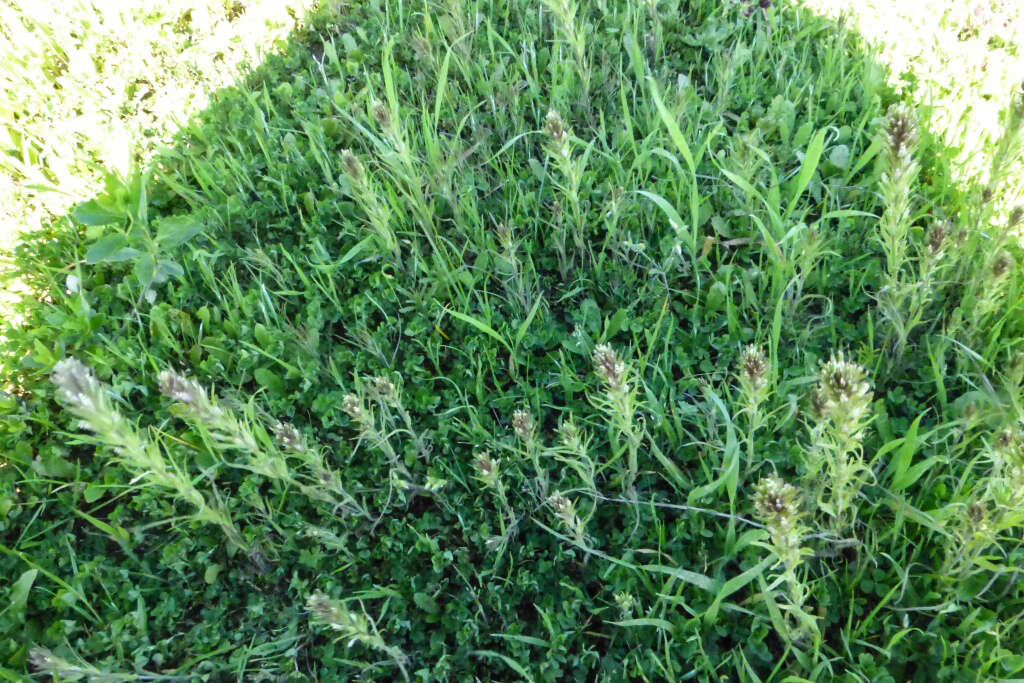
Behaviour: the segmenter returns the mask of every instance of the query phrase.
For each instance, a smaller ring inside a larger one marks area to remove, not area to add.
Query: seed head
[[[996,436],[995,441],[996,449],[1000,452],[1009,454],[1016,451],[1020,442],[1019,435],[1013,430],[1008,428],[1000,431]]]
[[[342,410],[355,422],[361,422],[365,417],[365,411],[363,407],[361,399],[355,394],[349,393],[344,396],[342,400]]]
[[[531,441],[534,435],[535,424],[532,416],[526,411],[522,409],[516,409],[513,414],[512,424],[515,434],[524,441]]]
[[[969,522],[975,527],[981,527],[985,522],[987,515],[987,508],[983,502],[978,501],[974,501],[967,507],[967,514]]]
[[[475,455],[474,462],[479,478],[489,485],[495,483],[499,475],[499,464],[492,457],[489,451],[484,450]]]
[[[756,515],[772,533],[790,530],[800,514],[800,498],[799,491],[792,485],[775,476],[759,479],[755,487],[752,501]]]
[[[547,501],[559,517],[565,518],[570,515],[574,514],[573,505],[572,501],[560,493],[555,493],[548,497]]]
[[[54,367],[50,377],[58,388],[58,395],[66,402],[77,408],[89,408],[94,406],[95,399],[102,391],[101,385],[90,368],[75,358],[68,358],[58,362]]]
[[[301,433],[292,425],[286,422],[278,421],[273,425],[272,430],[276,441],[283,449],[297,453],[302,453],[306,450]]]
[[[583,442],[581,431],[572,421],[565,421],[559,426],[557,434],[559,439],[564,446],[570,450],[576,452],[582,450]]]
[[[68,662],[55,655],[52,651],[44,647],[33,647],[29,652],[28,660],[30,665],[36,672],[50,674],[64,674],[73,675],[72,670],[74,667]],[[67,680],[75,680],[75,678],[71,678]]]
[[[757,347],[753,345],[749,345],[743,350],[740,360],[740,377],[754,389],[759,389],[764,386],[768,367],[768,360],[762,351]]]
[[[371,379],[370,386],[370,392],[373,398],[377,399],[385,403],[393,405],[397,402],[398,396],[398,391],[396,385],[389,378],[382,376],[377,376]]]
[[[939,253],[942,249],[944,243],[949,234],[947,229],[941,222],[937,222],[932,225],[930,232],[929,230],[928,239],[929,247],[933,253]]]
[[[1012,256],[1007,251],[1001,251],[993,262],[992,269],[992,273],[995,278],[1000,278],[1008,272],[1014,264]]]
[[[495,235],[502,248],[508,251],[513,245],[513,228],[504,223],[498,223],[495,227]]]
[[[1011,210],[1008,219],[1008,227],[1011,228],[1016,227],[1024,217],[1024,206],[1018,206]]]
[[[390,129],[392,122],[391,113],[388,107],[381,101],[375,101],[371,107],[373,116],[383,130]]]
[[[363,167],[358,157],[350,149],[344,149],[341,154],[342,164],[348,176],[357,184],[362,183],[365,177]]]
[[[918,128],[915,115],[911,107],[903,103],[895,103],[888,108],[886,119],[886,126],[887,140],[890,156],[895,160],[901,160],[909,155],[917,145],[918,139]]]
[[[838,356],[834,354],[828,362],[822,364],[819,374],[819,382],[812,397],[812,403],[818,415],[829,419],[843,433],[856,434],[862,426],[862,420],[866,417],[872,396],[871,386],[867,379],[867,373],[861,366],[845,360],[843,352],[839,351]]]
[[[314,622],[328,627],[333,630],[343,632],[343,637],[348,638],[350,646],[358,641],[368,641],[371,637],[369,621],[365,615],[355,613],[350,611],[339,601],[334,600],[322,593],[316,592],[307,599],[307,607]]]
[[[206,398],[205,390],[196,382],[167,369],[158,374],[158,383],[161,393],[171,399],[189,405],[200,405],[204,403]]]
[[[603,379],[610,389],[617,391],[625,390],[627,386],[626,381],[626,365],[620,358],[615,350],[609,344],[601,344],[596,347],[592,356],[596,374]]]
[[[635,606],[635,598],[628,592],[622,591],[614,594],[613,598],[623,617],[629,618],[633,613]]]
[[[549,137],[556,147],[562,147],[568,139],[569,132],[563,120],[558,111],[551,109],[547,114],[545,118],[545,129]]]

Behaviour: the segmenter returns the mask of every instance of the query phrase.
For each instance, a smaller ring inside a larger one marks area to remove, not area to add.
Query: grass
[[[245,34],[275,48],[176,129],[168,114],[119,166],[63,123],[90,92],[72,78],[65,94],[21,77],[1,120],[13,139],[4,162],[16,214],[38,225],[11,247],[5,281],[19,283],[3,345],[0,468],[0,674],[15,681],[37,672],[58,679],[348,680],[972,680],[1021,676],[1024,600],[1019,583],[1023,500],[1020,191],[1024,91],[1007,77],[998,89],[999,128],[957,144],[958,128],[941,128],[943,104],[888,76],[883,56],[844,19],[836,21],[795,3],[615,2],[464,0],[422,5],[382,1],[302,8],[284,40]],[[150,54],[85,25],[95,10],[77,5],[64,22],[31,20],[27,6],[5,4],[2,28],[23,25],[31,36],[10,54],[45,55],[47,43],[115,58]],[[125,24],[151,28],[163,65],[184,35],[167,6],[153,14],[114,13]],[[257,10],[237,3],[192,7],[211,35]],[[42,220],[34,212],[40,176],[70,199]],[[198,94],[211,82],[170,69],[158,76]],[[1013,40],[986,40],[980,50],[1015,52]],[[124,129],[136,134],[141,113],[125,104]]]

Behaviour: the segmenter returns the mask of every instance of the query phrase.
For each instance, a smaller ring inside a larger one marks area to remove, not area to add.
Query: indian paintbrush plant
[[[556,184],[562,198],[569,207],[570,214],[568,218],[572,223],[572,237],[576,254],[582,259],[586,252],[584,215],[580,203],[580,190],[591,147],[588,146],[582,155],[574,155],[573,149],[575,138],[559,112],[552,109],[545,116],[545,129],[548,139],[546,147],[549,159],[559,171],[560,179]],[[554,220],[558,222],[555,232],[555,245],[560,257],[560,268],[563,278],[567,277],[571,263],[568,257],[564,224],[565,217],[557,215],[556,210]]]
[[[755,433],[764,424],[765,416],[762,406],[770,393],[770,383],[773,379],[768,359],[760,348],[754,345],[749,345],[742,351],[736,375],[740,390],[740,414],[745,414],[747,421],[746,441],[747,445],[747,468],[753,465],[755,446]]]
[[[631,368],[609,344],[600,344],[594,350],[591,357],[595,372],[601,381],[602,390],[592,395],[591,402],[607,416],[612,447],[612,457],[601,468],[607,467],[624,455],[626,459],[625,469],[620,478],[623,491],[635,496],[635,484],[639,471],[639,451],[643,436],[643,430],[634,416],[638,406],[637,397],[638,388],[631,378]]]
[[[888,325],[888,331],[896,357],[902,356],[912,330],[921,322],[934,285],[931,275],[936,261],[922,245],[911,244],[910,237],[913,220],[913,189],[920,166],[915,156],[919,140],[918,125],[915,113],[909,106],[899,103],[890,106],[885,119],[883,173],[880,181],[883,209],[879,222],[878,241],[882,245],[885,262],[883,283],[877,294],[879,310]],[[909,254],[921,254],[917,263],[920,273],[908,272]]]
[[[535,488],[538,498],[542,499],[546,496],[549,483],[549,475],[541,460],[543,449],[536,432],[536,425],[532,414],[525,409],[519,408],[513,411],[512,420],[513,433],[522,445],[523,449],[535,472],[536,482]]]
[[[807,611],[807,602],[810,596],[810,590],[797,573],[803,560],[813,553],[801,544],[809,531],[803,521],[805,514],[801,509],[801,497],[797,488],[775,476],[761,478],[754,487],[752,498],[755,515],[762,524],[768,535],[768,542],[759,544],[773,554],[781,570],[776,579],[769,584],[768,591],[772,592],[780,586],[784,587],[785,603],[779,606],[786,616],[783,631],[778,635],[795,644],[802,644],[810,635],[816,638],[820,635],[815,618]]]
[[[357,155],[349,149],[341,151],[341,161],[349,182],[352,196],[363,211],[373,237],[379,250],[399,264],[401,258],[399,242],[392,226],[392,216],[387,204],[378,194],[377,188]]]
[[[408,658],[399,648],[389,645],[384,639],[376,624],[364,611],[356,612],[348,608],[344,602],[332,598],[321,592],[315,592],[308,597],[306,605],[313,623],[327,628],[337,634],[337,639],[344,642],[348,648],[360,644],[386,654],[399,670],[404,680],[410,679],[406,668]]]
[[[858,516],[856,499],[870,472],[861,452],[864,433],[871,419],[870,409],[872,396],[871,384],[863,367],[846,359],[844,352],[840,351],[821,364],[818,374],[818,382],[811,395],[811,414],[809,428],[809,442],[805,449],[806,475],[816,492],[816,507],[831,518],[831,532],[838,533],[852,525]]]
[[[249,550],[249,545],[239,532],[226,507],[215,495],[205,495],[196,488],[190,475],[170,457],[158,440],[145,436],[114,407],[107,388],[99,382],[92,370],[75,358],[67,358],[54,365],[51,377],[58,390],[57,394],[69,411],[76,417],[78,427],[92,433],[89,437],[80,437],[82,442],[109,449],[117,462],[136,475],[141,481],[164,490],[194,508],[193,517],[196,521],[213,524],[220,528],[231,545],[236,549]],[[190,390],[196,388],[190,385],[186,388]]]

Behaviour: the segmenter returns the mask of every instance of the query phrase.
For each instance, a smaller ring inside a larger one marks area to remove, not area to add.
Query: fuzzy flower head
[[[570,421],[564,421],[557,430],[558,437],[563,446],[571,451],[576,452],[583,450],[583,434],[577,425]]]
[[[994,260],[991,268],[993,276],[998,279],[1002,277],[1011,270],[1014,264],[1012,256],[1007,251],[1001,251]]]
[[[568,139],[569,131],[559,112],[551,108],[545,118],[545,130],[554,145],[560,148],[564,146]]]
[[[374,118],[381,127],[383,129],[388,129],[391,127],[392,121],[391,113],[387,105],[380,101],[374,101],[371,107],[371,111]]]
[[[800,498],[799,491],[792,485],[775,476],[761,478],[756,485],[752,500],[756,515],[772,533],[791,529],[800,516]]]
[[[350,646],[356,642],[369,640],[371,636],[369,621],[365,615],[352,612],[339,601],[333,599],[322,593],[318,592],[309,596],[307,600],[307,608],[314,622],[340,632],[348,639]]]
[[[346,413],[353,422],[361,422],[367,417],[361,399],[353,393],[349,393],[344,396],[342,400],[342,411]]]
[[[864,368],[845,359],[842,351],[832,356],[829,361],[823,363],[819,372],[819,382],[812,397],[813,404],[820,416],[829,419],[839,431],[848,435],[854,435],[860,431],[867,416],[873,394]]]
[[[524,441],[531,441],[534,435],[535,425],[533,418],[526,410],[520,409],[516,409],[513,413],[512,423],[513,429],[518,438]]]
[[[494,230],[499,245],[505,250],[510,252],[515,245],[514,234],[514,227],[508,224],[501,222],[496,224]]]
[[[613,598],[623,618],[629,618],[633,615],[636,604],[635,598],[629,593],[625,591],[614,593]]]
[[[476,454],[474,458],[474,463],[479,479],[489,486],[493,485],[497,482],[499,475],[499,465],[497,461],[493,459],[489,451],[484,450]]]
[[[381,376],[375,376],[370,381],[370,393],[372,397],[389,405],[395,405],[398,401],[398,389],[395,383],[387,377]]]
[[[303,453],[306,449],[301,433],[291,424],[279,421],[273,425],[272,429],[275,439],[279,446],[285,450],[297,453]]]
[[[741,382],[748,386],[755,391],[762,389],[766,383],[768,368],[768,360],[762,351],[754,345],[749,345],[743,350],[740,360],[739,374]]]
[[[357,184],[362,183],[365,176],[362,164],[357,156],[350,149],[344,149],[341,154],[342,165],[350,178]]]
[[[967,506],[966,515],[966,524],[972,540],[986,537],[990,531],[990,524],[988,507],[984,502],[975,500]]]
[[[928,236],[928,243],[932,253],[937,254],[941,252],[944,244],[949,234],[947,227],[941,222],[936,222],[929,231]]]
[[[28,657],[29,664],[36,672],[60,677],[64,680],[78,680],[78,676],[84,673],[80,668],[61,658],[45,647],[33,647],[30,651]]]
[[[626,382],[627,369],[625,364],[614,349],[608,344],[601,344],[596,347],[592,355],[592,359],[596,373],[607,385],[612,391],[625,391],[629,388]]]
[[[68,358],[58,362],[54,367],[50,377],[58,388],[58,396],[73,407],[80,410],[97,409],[102,395],[102,387],[90,368],[75,358]]]
[[[999,451],[1006,452],[1015,452],[1020,441],[1018,434],[1014,430],[1006,428],[1002,430],[996,435],[995,442],[996,447]]]
[[[206,396],[204,389],[196,382],[166,369],[158,374],[158,386],[163,395],[177,402],[195,406],[205,404]]]
[[[889,107],[886,117],[886,140],[890,157],[894,161],[902,161],[911,155],[918,142],[918,127],[915,114],[912,108],[903,103],[896,103]]]
[[[1024,206],[1016,206],[1009,212],[1007,227],[1013,228],[1020,224],[1024,216]]]
[[[573,534],[577,539],[581,539],[583,535],[583,525],[575,510],[575,504],[573,500],[563,495],[562,493],[556,492],[547,498],[548,505],[552,508],[555,514]]]

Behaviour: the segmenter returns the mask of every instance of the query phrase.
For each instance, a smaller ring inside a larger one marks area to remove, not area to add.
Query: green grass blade
[[[506,348],[510,354],[514,353],[512,347],[501,334],[496,331],[486,323],[471,316],[445,307],[444,311],[453,317],[472,326],[479,331],[489,336]]]
[[[803,193],[807,188],[819,164],[824,148],[826,129],[820,129],[812,138],[809,143],[798,175],[793,182],[793,193],[785,211],[785,215],[792,213]]]

